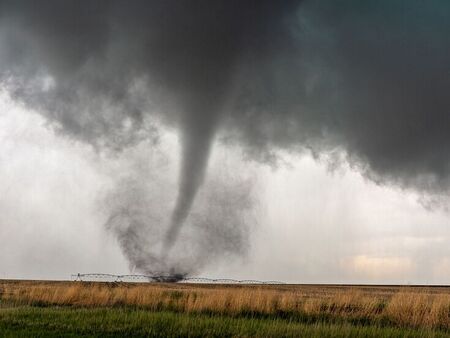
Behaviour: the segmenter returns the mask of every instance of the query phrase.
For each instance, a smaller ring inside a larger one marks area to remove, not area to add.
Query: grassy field
[[[439,337],[450,336],[450,288],[440,287],[325,286],[263,285],[238,286],[234,285],[151,284],[63,282],[0,281],[0,336],[132,336],[176,337],[189,336],[237,336],[242,337],[259,336],[264,337],[287,336],[346,337],[350,336],[381,337]]]

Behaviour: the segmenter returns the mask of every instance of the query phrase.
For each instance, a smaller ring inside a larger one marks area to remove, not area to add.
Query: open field
[[[444,287],[349,286],[290,285],[228,285],[97,283],[75,282],[0,281],[0,329],[3,335],[29,334],[35,336],[87,335],[196,336],[390,336],[450,336],[450,288]]]

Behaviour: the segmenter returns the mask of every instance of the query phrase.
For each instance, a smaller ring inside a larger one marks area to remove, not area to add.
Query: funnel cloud
[[[432,196],[448,197],[450,186],[449,134],[450,84],[450,4],[446,1],[331,1],[297,0],[275,1],[264,0],[230,1],[119,1],[113,0],[63,1],[0,0],[0,84],[12,97],[45,116],[53,128],[67,137],[89,143],[100,150],[121,151],[144,140],[158,138],[158,128],[175,129],[179,135],[180,155],[177,196],[164,226],[153,235],[159,238],[162,252],[173,254],[184,223],[191,225],[192,209],[207,177],[208,162],[214,143],[224,140],[241,148],[249,159],[273,163],[279,151],[310,152],[319,157],[340,153],[340,159],[375,182],[413,190]],[[141,270],[171,270],[141,252],[147,244],[146,229],[151,226],[144,216],[137,222],[129,207],[114,206],[108,227],[113,228],[131,265]],[[126,197],[120,204],[130,206]],[[124,232],[119,224],[129,224]],[[223,224],[215,218],[213,224]]]

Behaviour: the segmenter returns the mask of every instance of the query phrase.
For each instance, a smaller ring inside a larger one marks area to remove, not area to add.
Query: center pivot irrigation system
[[[149,282],[178,283],[202,283],[206,284],[210,283],[221,284],[285,284],[284,282],[276,281],[244,280],[222,278],[214,279],[216,278],[196,277],[189,277],[181,275],[165,275],[163,274],[147,275],[132,274],[128,275],[119,275],[100,273],[79,273],[71,275],[73,281],[106,282],[143,282],[141,283]]]

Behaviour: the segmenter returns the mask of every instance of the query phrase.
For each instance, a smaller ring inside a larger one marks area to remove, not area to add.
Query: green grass
[[[76,337],[80,336],[93,337],[200,337],[329,337],[450,337],[448,333],[441,331],[407,329],[369,325],[353,325],[349,323],[333,324],[324,322],[308,323],[272,318],[252,318],[244,317],[240,318],[225,316],[163,312],[152,312],[144,310],[136,310],[124,308],[89,308],[51,307],[37,307],[22,306],[0,308],[0,337]]]

